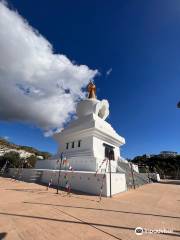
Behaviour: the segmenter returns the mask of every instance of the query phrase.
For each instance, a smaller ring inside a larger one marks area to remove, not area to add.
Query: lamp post
[[[56,193],[58,194],[60,181],[60,177],[62,164],[63,158],[63,153],[62,151],[60,158],[59,172],[58,177],[57,191]]]

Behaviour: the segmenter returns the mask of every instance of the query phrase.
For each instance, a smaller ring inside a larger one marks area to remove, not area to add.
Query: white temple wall
[[[64,154],[64,155],[70,164],[75,170],[84,171],[95,171],[98,169],[102,162],[105,158],[105,146],[103,146],[103,142],[110,145],[114,147],[115,161],[111,161],[111,170],[112,172],[116,172],[117,162],[117,160],[120,155],[119,151],[119,147],[116,146],[111,143],[104,141],[99,138],[93,136],[81,137],[81,135],[72,134],[71,137],[63,137],[61,140],[61,150]],[[55,158],[48,160],[38,161],[36,164],[36,168],[43,169],[56,169],[56,165],[57,156],[55,156]],[[104,162],[104,163],[101,167],[100,172],[104,172],[106,167],[106,162]],[[81,144],[79,148],[78,146],[78,141],[81,140]],[[69,143],[69,147],[67,150],[66,147],[66,143]],[[58,152],[58,158],[60,158],[61,152]],[[74,148],[72,148],[72,143],[74,140]],[[109,171],[108,168],[107,166],[107,171]],[[62,168],[63,170],[63,165]]]
[[[75,133],[70,136],[72,137],[66,136],[65,136],[61,139],[60,140],[60,145],[58,149],[58,153],[60,154],[62,152],[68,155],[72,155],[76,154],[76,156],[78,152],[85,151],[91,151],[92,153],[92,149],[93,137],[88,136],[86,137],[82,137],[79,135]],[[79,148],[78,146],[78,141],[81,141],[80,146]],[[69,143],[68,149],[66,149],[66,144]],[[72,148],[72,142],[74,142],[74,148]]]
[[[81,171],[93,171],[95,172],[97,168],[96,163],[97,159],[93,157],[72,157],[67,159],[71,167],[76,171],[76,170]],[[57,164],[57,160],[52,159],[50,160],[38,160],[36,163],[35,168],[38,169],[59,169],[60,163],[59,161]],[[66,166],[62,165],[61,168],[62,169],[68,170],[68,166]]]
[[[94,155],[98,158],[103,160],[105,157],[105,149],[103,145],[103,141],[102,140],[97,138],[98,137],[93,137],[93,147]]]
[[[120,173],[112,173],[111,176],[111,189],[112,195],[117,194],[121,192],[127,191],[126,178],[124,173],[118,174]],[[110,196],[110,178],[108,173],[106,177],[107,192],[107,196]]]
[[[114,150],[115,156],[115,160],[117,161],[120,157],[120,147],[115,146]]]
[[[76,157],[67,158],[68,160],[68,161],[74,170],[83,171],[96,171],[96,159],[93,157],[87,157],[83,156],[83,157],[78,156]]]
[[[65,187],[66,182],[65,175],[66,175],[70,182],[73,190],[79,190],[79,191],[91,194],[100,195],[100,189],[102,185],[102,183],[104,180],[102,195],[103,196],[110,196],[110,176],[107,172],[104,179],[103,181],[103,179],[104,174],[100,173],[96,175],[95,174],[94,172],[85,172],[78,171],[74,172],[70,171],[63,171],[62,169],[60,176],[60,187]],[[41,172],[41,176],[38,180],[38,181],[47,185],[52,177],[52,185],[56,186],[57,185],[59,172],[58,170],[51,170],[43,169],[45,170],[35,169],[23,169],[22,171],[21,180],[29,181],[34,180],[35,180],[36,173]],[[112,188],[111,186],[112,191],[112,195],[122,192],[126,191],[127,190],[126,185],[126,181],[125,174],[116,173],[112,173],[111,178]],[[14,176],[18,170],[14,168],[10,168],[9,176]]]
[[[100,138],[94,137],[93,138],[93,144],[94,154],[97,158],[97,169],[101,164],[102,162],[105,158],[105,146],[102,144],[108,144],[114,147],[114,151],[115,161],[111,161],[111,170],[112,172],[116,172],[117,162],[117,161],[120,156],[119,147],[116,146],[106,141],[101,140]],[[101,168],[103,172],[106,167],[106,163],[105,161]],[[107,171],[109,171],[109,168],[107,168]]]
[[[97,161],[95,157],[94,158],[93,143],[93,136],[82,137],[80,134],[72,133],[70,137],[68,135],[64,136],[60,140],[61,146],[60,144],[58,155],[60,156],[62,151],[64,156],[75,170],[84,171],[96,171],[96,165]],[[78,143],[79,139],[81,142],[80,141],[80,146],[79,148]],[[72,142],[74,142],[74,148],[72,148]],[[66,146],[67,142],[69,144],[67,150]]]
[[[104,143],[113,146],[111,147],[115,147],[114,148],[115,159],[117,159],[119,155],[119,148],[112,144],[106,141],[99,139],[101,138],[93,137],[93,145],[94,155],[98,158],[102,159],[102,161],[105,157],[105,146],[103,145]]]
[[[37,160],[36,163],[35,168],[38,169],[57,169],[58,167],[57,160],[51,159],[53,160]]]

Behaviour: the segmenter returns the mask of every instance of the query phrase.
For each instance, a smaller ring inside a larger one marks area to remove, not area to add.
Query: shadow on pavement
[[[113,237],[119,240],[123,240],[118,237],[99,228],[97,227],[104,227],[120,229],[135,231],[135,228],[133,227],[129,227],[113,225],[99,223],[89,222],[82,221],[82,220],[77,218],[76,217],[77,221],[68,220],[64,220],[55,218],[49,218],[37,216],[30,215],[26,215],[10,213],[0,212],[0,215],[2,215],[14,217],[30,218],[35,219],[51,221],[75,224],[82,225],[88,225],[92,227]],[[175,229],[173,233],[163,233],[163,235],[168,235],[173,237],[175,236],[180,237],[180,231],[176,230]],[[74,215],[73,217],[75,218]]]
[[[132,212],[124,211],[109,209],[93,208],[88,207],[74,206],[67,205],[53,204],[44,203],[32,202],[25,202],[23,203],[29,204],[42,205],[53,206],[60,207],[71,208],[75,208],[91,210],[100,211],[113,212],[129,214],[138,215],[150,216],[159,217],[169,218],[180,219],[180,217],[176,216],[172,216],[156,214],[146,213]]]
[[[0,240],[3,240],[7,234],[6,232],[2,232],[1,234],[0,232]]]

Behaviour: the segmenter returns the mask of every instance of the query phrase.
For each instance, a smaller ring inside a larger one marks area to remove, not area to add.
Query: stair
[[[135,172],[135,171],[131,169],[131,167],[130,163],[127,163],[123,161],[118,161],[118,169],[117,167],[118,172],[124,172],[126,177],[126,180],[127,188],[130,189],[135,187],[133,186],[137,187],[141,186],[145,184],[148,184],[149,182],[148,173],[147,175]],[[132,171],[133,171],[133,175],[132,176]],[[134,181],[133,179],[134,177]]]

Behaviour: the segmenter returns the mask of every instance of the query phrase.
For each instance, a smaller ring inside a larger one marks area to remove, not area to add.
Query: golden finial
[[[91,81],[90,81],[87,87],[88,94],[88,98],[91,99],[96,99],[96,88],[95,84]]]

